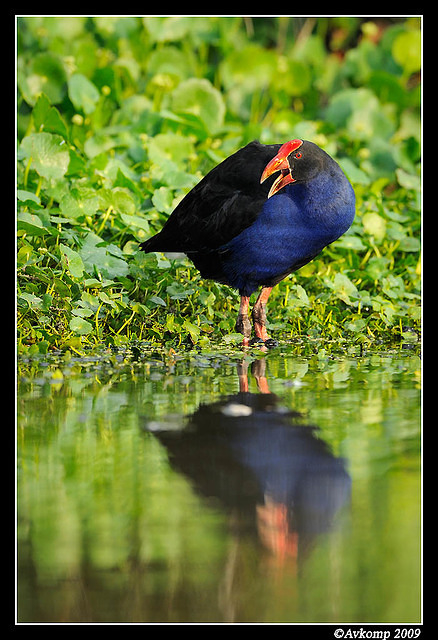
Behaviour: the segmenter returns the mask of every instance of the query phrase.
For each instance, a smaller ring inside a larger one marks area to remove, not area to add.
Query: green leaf
[[[61,136],[44,132],[31,134],[23,139],[21,145],[21,149],[24,153],[25,157],[32,158],[32,165],[40,176],[49,179],[59,179],[63,177],[67,171],[70,159],[69,152],[64,140]]]
[[[365,214],[362,218],[362,223],[365,230],[368,234],[372,236],[378,241],[382,240],[386,234],[386,223],[385,219],[375,212],[370,212]]]
[[[170,295],[171,299],[175,299],[180,300],[184,299],[195,292],[195,289],[187,287],[180,283],[175,282],[168,286],[167,285],[166,291],[168,295]]]
[[[30,201],[39,205],[40,203],[40,198],[32,192],[25,190],[18,189],[17,192],[17,198],[22,202],[28,202]]]
[[[398,35],[395,39],[392,46],[392,54],[397,63],[401,65],[406,74],[410,74],[420,70],[421,66],[421,33],[418,29],[413,31],[407,31]]]
[[[155,191],[152,197],[152,201],[157,211],[166,213],[170,213],[172,210],[174,197],[172,189],[165,187],[161,187]]]
[[[354,235],[344,235],[333,244],[334,248],[339,248],[357,251],[363,251],[367,248],[362,241],[358,236]]]
[[[65,217],[76,219],[82,216],[91,216],[95,214],[98,208],[99,200],[97,196],[89,198],[82,197],[80,191],[74,189],[61,198],[60,209]]]
[[[231,88],[236,86],[242,89],[246,92],[260,90],[276,81],[277,56],[275,55],[274,51],[265,49],[257,44],[250,44],[243,48],[237,48],[226,56],[220,68],[223,81],[227,88]],[[285,60],[284,68],[289,70],[289,66],[287,60]]]
[[[87,335],[92,332],[93,328],[92,324],[83,318],[79,317],[73,317],[70,321],[69,326],[71,330],[77,335]]]
[[[366,173],[356,166],[352,160],[348,158],[342,158],[339,162],[339,164],[346,175],[352,183],[367,185],[371,183],[371,179]]]
[[[31,293],[23,292],[18,295],[18,300],[24,300],[31,309],[35,309],[42,310],[43,308],[43,300],[39,297]]]
[[[421,243],[419,239],[415,237],[406,236],[400,240],[399,249],[406,252],[416,252],[420,251],[421,247]]]
[[[199,327],[195,325],[186,319],[183,324],[183,328],[188,332],[193,343],[195,344],[198,342],[201,331]]]
[[[49,230],[43,226],[41,219],[36,215],[25,212],[21,212],[17,214],[17,229],[25,231],[28,235],[35,236],[42,236],[48,234]]]
[[[111,254],[117,249],[120,253],[120,249],[114,245],[104,243],[100,237],[90,232],[86,238],[84,243],[79,253],[83,261],[86,271],[92,274],[95,267],[105,278],[111,279],[128,274],[129,270],[128,264],[122,259]]]
[[[352,303],[349,296],[356,298],[358,297],[358,291],[356,286],[351,281],[348,276],[342,273],[337,273],[334,278],[333,283],[329,284],[333,289],[337,297],[344,301],[346,304],[351,305]]]
[[[31,105],[35,105],[38,98],[43,92],[46,95],[52,104],[60,104],[65,94],[65,89],[66,75],[63,63],[57,55],[47,52],[37,53],[32,57],[29,65],[26,68],[18,67],[18,83],[21,91],[27,103]]]
[[[60,244],[59,247],[62,254],[63,260],[62,260],[64,265],[69,271],[72,276],[77,278],[81,278],[84,272],[85,267],[81,257],[78,253],[66,245]]]
[[[165,17],[157,17],[143,17],[143,22],[145,27],[149,33],[150,38],[157,42],[162,42],[178,40],[184,37],[193,22],[193,19],[181,16]]]
[[[296,296],[296,297],[293,302],[293,306],[301,307],[305,307],[309,306],[309,299],[307,293],[303,287],[301,285],[297,284],[294,288]]]
[[[68,82],[68,90],[70,99],[77,110],[81,110],[88,115],[94,112],[100,97],[100,93],[94,84],[83,75],[78,73],[71,76]]]
[[[117,187],[113,189],[101,189],[98,193],[101,208],[106,209],[111,206],[115,212],[131,215],[136,211],[135,201],[129,192],[124,188]]]
[[[157,296],[152,296],[148,298],[148,301],[160,306],[166,307],[167,305],[166,303],[161,297]]]
[[[402,168],[398,168],[396,171],[397,180],[400,185],[406,189],[412,189],[420,192],[421,181],[419,176],[411,174],[407,172]]]
[[[158,74],[167,74],[171,76],[176,76],[181,79],[186,79],[191,75],[193,65],[188,55],[184,52],[171,45],[158,49],[152,52],[147,63],[148,72],[155,75]]]
[[[181,83],[173,92],[172,99],[172,106],[175,111],[195,115],[202,121],[208,132],[214,133],[223,125],[225,113],[225,104],[221,94],[207,79],[191,78]]]
[[[55,107],[51,106],[50,102],[45,94],[41,94],[36,103],[32,112],[32,116],[34,121],[35,127],[38,131],[42,131],[43,129],[48,132],[59,134],[67,139],[68,133],[66,125],[59,112]]]
[[[150,231],[149,224],[146,218],[143,218],[138,216],[123,214],[121,214],[120,217],[122,221],[126,224],[135,236],[139,241],[143,241],[150,235]]]
[[[178,134],[172,133],[164,133],[156,135],[154,138],[149,139],[147,145],[149,158],[153,162],[161,166],[165,166],[170,159],[182,168],[185,164],[190,156],[194,155],[194,147],[193,143],[190,139]]]
[[[72,309],[71,313],[75,316],[82,317],[80,318],[89,317],[93,315],[94,315],[94,311],[88,308],[75,308],[77,309]]]

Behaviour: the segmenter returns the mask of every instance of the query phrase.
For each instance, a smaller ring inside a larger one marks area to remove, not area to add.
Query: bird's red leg
[[[251,333],[251,324],[248,316],[249,304],[249,296],[241,296],[241,299],[238,317],[236,323],[236,331],[243,334],[244,338],[243,343],[244,346],[248,346]]]
[[[266,330],[266,305],[270,294],[272,290],[272,287],[263,287],[253,308],[252,315],[253,320],[254,324],[254,330],[257,337],[265,342],[269,337]]]
[[[270,392],[266,376],[266,360],[263,358],[254,361],[251,365],[251,372],[254,376],[257,384],[258,390],[263,394],[270,394]]]
[[[243,361],[237,365],[237,369],[239,380],[239,393],[245,393],[249,391],[248,374],[248,362]]]

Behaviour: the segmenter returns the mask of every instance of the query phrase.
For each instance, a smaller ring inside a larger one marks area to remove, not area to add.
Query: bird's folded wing
[[[263,145],[253,141],[229,157],[211,171],[186,195],[173,212],[165,224],[161,232],[143,244],[142,248],[147,251],[175,251],[192,252],[218,249],[236,236],[255,221],[266,201],[270,186],[270,180],[260,184],[260,177],[265,166],[277,151],[280,145]]]

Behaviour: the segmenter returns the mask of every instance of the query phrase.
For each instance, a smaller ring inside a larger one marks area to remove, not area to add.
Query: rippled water
[[[279,347],[264,355],[216,352],[162,353],[137,347],[125,352],[107,352],[88,358],[38,358],[20,362],[18,397],[18,622],[420,622],[420,600],[420,359],[416,349],[391,348],[358,353],[355,347],[329,351],[320,344],[304,343]]]

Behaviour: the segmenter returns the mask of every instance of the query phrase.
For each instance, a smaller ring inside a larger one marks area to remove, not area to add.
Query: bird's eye
[[[302,153],[301,152],[297,152],[295,155],[295,156],[296,159],[300,159],[302,157]]]

